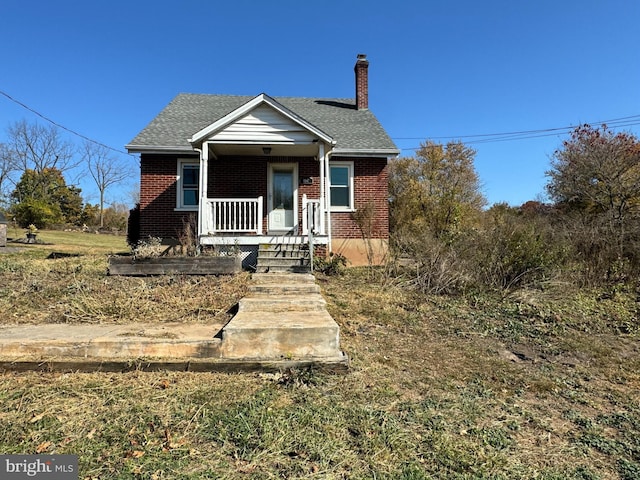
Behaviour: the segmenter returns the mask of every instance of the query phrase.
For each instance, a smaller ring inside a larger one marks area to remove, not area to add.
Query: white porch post
[[[325,180],[324,143],[320,142],[319,145],[318,162],[319,160],[320,194],[319,198],[320,202],[320,219],[319,232],[324,235],[325,231],[325,213],[326,209],[325,196]]]
[[[323,201],[325,206],[324,214],[326,215],[325,232],[328,238],[327,245],[328,253],[332,252],[332,234],[331,219],[330,190],[331,185],[330,176],[330,171],[329,162],[330,152],[325,153],[323,147],[323,158],[325,174],[325,188]]]
[[[200,162],[199,189],[200,193],[198,217],[198,235],[199,237],[205,234],[205,226],[207,222],[204,217],[204,215],[209,215],[209,212],[204,211],[206,207],[207,191],[208,165],[209,151],[209,144],[204,141],[200,154]]]

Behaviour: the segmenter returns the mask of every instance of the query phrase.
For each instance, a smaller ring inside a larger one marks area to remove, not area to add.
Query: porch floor
[[[202,245],[220,245],[224,246],[245,245],[260,245],[264,244],[279,245],[296,245],[309,243],[309,238],[307,235],[287,234],[248,235],[238,234],[219,234],[217,235],[201,235],[199,240]],[[318,235],[313,237],[314,245],[326,245],[328,242],[328,235]]]

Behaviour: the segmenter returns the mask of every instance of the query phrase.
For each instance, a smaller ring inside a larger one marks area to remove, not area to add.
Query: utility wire
[[[445,136],[429,137],[434,140],[441,139],[468,139],[463,143],[470,144],[476,144],[500,142],[544,137],[557,135],[559,133],[568,133],[574,130],[577,126],[573,125],[571,126],[532,130],[496,133],[454,136]],[[605,124],[609,127],[617,128],[640,125],[640,115],[633,115],[631,116],[622,117],[596,122],[585,122],[586,124],[599,125]],[[394,137],[393,140],[423,140],[423,138],[417,137]],[[416,147],[414,148],[404,148],[400,150],[417,150],[422,147]]]
[[[559,132],[569,133],[577,127],[571,126],[553,128],[484,134],[448,136],[443,136],[429,137],[433,139],[470,139],[464,142],[470,144],[492,143],[499,142],[537,138],[556,135]],[[0,89],[1,94],[11,101],[31,112],[48,122],[68,132],[85,140],[115,152],[135,157],[135,156],[123,150],[115,148],[93,139],[62,125],[9,95]],[[634,126],[640,124],[640,114],[595,122],[586,122],[586,123],[598,125],[606,124],[613,127]],[[423,137],[394,137],[393,140],[423,140]],[[418,150],[422,147],[414,147],[412,148],[403,148],[400,150]]]
[[[484,134],[466,135],[455,135],[435,137],[430,137],[435,139],[448,138],[461,138],[484,137],[510,135],[549,132],[564,130],[571,130],[575,128],[574,124],[569,126],[552,128],[508,132]],[[597,125],[605,123],[609,126],[611,124],[617,122],[635,119],[640,120],[640,114],[607,120],[594,122],[583,122],[588,124]],[[424,137],[394,137],[394,139],[403,140],[419,140]]]
[[[109,150],[122,154],[128,155],[134,157],[135,156],[123,150],[118,149],[97,141],[75,131],[60,124],[25,104],[14,98],[5,92],[0,89],[0,93],[11,101],[15,103],[57,127],[83,139],[90,142],[103,147]]]

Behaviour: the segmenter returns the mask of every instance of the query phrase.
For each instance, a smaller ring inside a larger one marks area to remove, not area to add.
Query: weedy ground
[[[334,375],[315,370],[296,370],[270,374],[228,374],[176,372],[80,373],[4,373],[0,375],[0,451],[7,453],[66,453],[80,456],[80,479],[242,478],[399,479],[640,479],[640,365],[638,292],[630,287],[604,292],[574,290],[565,285],[549,285],[545,290],[471,294],[457,297],[420,295],[407,288],[401,276],[391,277],[378,270],[348,269],[343,276],[317,276],[331,313],[341,327],[341,344],[353,362],[347,375]],[[0,307],[3,322],[129,322],[138,320],[200,322],[226,313],[244,293],[249,276],[185,278],[181,277],[123,278],[106,276],[106,254],[126,248],[120,238],[98,248],[75,236],[73,241],[51,245],[38,245],[0,257]],[[83,256],[46,260],[49,253],[63,250]]]
[[[13,248],[22,248],[18,253],[0,255],[0,311],[5,312],[3,320],[15,323],[127,323],[139,321],[150,322],[208,322],[214,317],[218,322],[230,318],[229,310],[245,293],[248,274],[226,277],[164,276],[148,278],[107,276],[107,259],[109,255],[128,252],[124,237],[86,233],[45,231],[38,234],[39,245],[8,244]]]

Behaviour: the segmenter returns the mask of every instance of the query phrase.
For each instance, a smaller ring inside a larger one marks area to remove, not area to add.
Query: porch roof
[[[325,99],[294,97],[274,97],[274,100],[304,121],[335,140],[334,152],[346,155],[360,155],[393,156],[399,154],[398,149],[370,110],[357,110],[354,99]],[[194,136],[256,98],[249,96],[216,95],[204,94],[183,94],[176,96],[126,147],[131,153],[154,152],[192,152],[193,148],[189,140]]]

